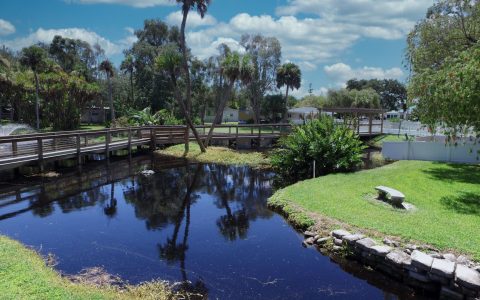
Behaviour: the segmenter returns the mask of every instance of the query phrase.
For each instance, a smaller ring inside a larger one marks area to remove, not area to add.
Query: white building
[[[390,111],[386,113],[385,114],[385,119],[400,119],[403,114],[401,112],[397,111]]]
[[[299,125],[301,124],[305,124],[307,120],[317,119],[319,117],[319,113],[320,113],[318,109],[314,107],[301,107],[299,108],[293,108],[288,110],[288,115],[287,113],[288,121],[291,123]]]
[[[229,108],[225,108],[223,112],[221,123],[236,122],[240,121],[239,120],[239,110],[237,109]],[[212,123],[215,117],[215,111],[209,111],[209,113],[205,118],[205,122]]]

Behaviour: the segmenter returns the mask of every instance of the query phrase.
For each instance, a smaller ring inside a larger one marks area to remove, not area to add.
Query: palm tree
[[[11,69],[11,65],[8,59],[0,55],[0,82],[12,83],[9,77],[9,76]]]
[[[186,44],[185,33],[186,24],[188,16],[189,11],[196,8],[202,19],[204,17],[207,11],[210,0],[176,0],[176,2],[181,4],[182,16],[182,20],[180,34],[180,46],[182,53],[182,66],[184,73],[185,77],[186,91],[186,96],[185,111],[186,119],[191,118],[190,114],[191,112],[191,86],[190,73],[188,63],[188,52]],[[202,152],[206,152],[205,148],[203,144],[199,138],[196,138]],[[190,126],[195,135],[196,130],[194,126]]]
[[[40,111],[39,86],[38,73],[45,65],[46,58],[46,54],[45,50],[38,46],[34,45],[29,47],[22,50],[22,55],[20,59],[20,63],[25,66],[29,68],[33,71],[35,80],[36,94],[35,115],[36,113],[36,130],[40,129]]]
[[[120,69],[124,71],[124,73],[128,73],[129,75],[131,92],[131,96],[132,104],[135,102],[134,97],[134,91],[133,78],[133,74],[135,69],[134,60],[133,56],[130,54],[128,54],[125,58],[120,67]]]
[[[111,62],[107,59],[107,60],[102,61],[99,67],[99,70],[105,73],[107,79],[109,91],[109,98],[111,117],[111,123],[114,124],[115,122],[115,114],[113,102],[112,89],[111,79],[114,75],[114,68]]]
[[[282,115],[282,122],[286,122],[286,118],[287,108],[289,89],[299,89],[301,85],[301,70],[296,64],[292,63],[284,63],[277,71],[277,75],[276,79],[278,88],[283,88],[281,87],[286,86],[286,91],[285,104],[284,111]]]
[[[189,111],[180,91],[178,84],[178,79],[180,72],[180,68],[182,60],[182,55],[178,51],[177,45],[170,45],[165,47],[160,55],[156,58],[155,65],[156,68],[166,73],[166,74],[170,79],[174,92],[174,96],[183,112],[187,125],[192,131],[197,142],[202,152],[206,152],[204,145],[195,127],[190,115]],[[188,144],[186,144],[185,152],[188,152]]]
[[[208,145],[212,136],[215,125],[221,121],[222,114],[225,108],[227,102],[231,95],[234,86],[236,81],[239,80],[244,84],[248,84],[251,80],[254,68],[248,55],[241,56],[237,51],[232,53],[228,53],[225,58],[221,64],[221,69],[220,71],[228,81],[228,85],[226,91],[222,96],[218,107],[216,113],[214,120],[211,125],[205,144]]]
[[[2,68],[9,69],[10,67],[10,62],[4,57],[0,55],[0,65]]]

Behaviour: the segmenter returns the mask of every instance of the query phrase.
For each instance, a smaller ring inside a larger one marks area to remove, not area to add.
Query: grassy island
[[[190,148],[187,155],[185,155],[184,146],[183,144],[172,146],[164,150],[157,151],[157,153],[164,155],[173,156],[178,158],[183,157],[195,161],[203,163],[214,163],[226,165],[245,165],[257,168],[265,168],[270,167],[270,161],[264,153],[252,151],[244,151],[234,150],[224,147],[208,147],[206,153],[201,152],[197,143],[190,143]]]
[[[290,220],[300,227],[307,227],[314,224],[314,215],[327,217],[361,229],[365,229],[410,240],[423,242],[445,250],[450,250],[470,254],[476,260],[480,259],[480,184],[480,166],[416,161],[400,161],[380,168],[345,174],[334,174],[297,183],[276,192],[268,201],[271,206],[280,209],[289,216]],[[385,185],[396,189],[404,193],[408,202],[416,206],[416,210],[408,212],[396,209],[377,200],[374,186]]]

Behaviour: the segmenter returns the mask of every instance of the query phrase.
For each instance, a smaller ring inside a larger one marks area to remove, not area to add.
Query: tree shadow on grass
[[[480,216],[480,194],[470,193],[464,192],[457,196],[453,196],[443,197],[440,200],[441,204],[447,208],[455,211],[456,212],[461,214],[476,215]]]
[[[447,164],[447,166],[436,167],[422,171],[429,175],[434,179],[442,181],[452,181],[464,183],[475,184],[480,184],[480,165],[460,164],[455,164]]]

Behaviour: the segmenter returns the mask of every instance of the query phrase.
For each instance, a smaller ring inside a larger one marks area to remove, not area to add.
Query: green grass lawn
[[[79,130],[102,130],[107,128],[103,125],[91,124],[93,125],[85,124],[81,124]]]
[[[366,141],[365,143],[369,146],[373,147],[382,148],[383,144],[383,142],[399,142],[406,141],[405,135],[382,135],[375,137]]]
[[[26,248],[20,243],[0,235],[0,299],[48,299],[170,299],[175,298],[176,295],[170,291],[167,285],[161,282],[152,282],[137,286],[127,286],[122,290],[110,286],[101,288],[96,286],[84,283],[80,284],[71,282],[46,265],[42,258],[34,251]]]
[[[183,144],[172,146],[164,150],[157,151],[157,153],[176,157],[186,157],[188,159],[204,163],[214,163],[226,165],[247,165],[253,167],[270,167],[269,159],[263,154],[265,153],[250,151],[238,151],[223,147],[208,147],[207,152],[202,154],[197,143],[190,143],[190,148],[188,154],[185,156],[184,149],[185,149]]]
[[[114,299],[113,291],[99,290],[89,286],[76,285],[61,277],[54,271],[46,266],[44,261],[34,252],[24,247],[19,243],[4,237],[0,236],[0,289],[2,292],[2,299],[28,299]]]
[[[380,168],[347,174],[336,174],[301,182],[278,191],[269,201],[271,205],[279,207],[286,206],[287,211],[299,206],[304,211],[317,213],[322,216],[327,216],[359,228],[363,228],[390,235],[401,237],[405,239],[427,243],[443,249],[450,249],[472,255],[476,260],[480,260],[480,166],[413,161],[400,161]],[[406,201],[415,205],[418,210],[411,212],[406,212],[392,207],[374,199],[377,195],[374,186],[383,185],[397,189],[405,194]]]

